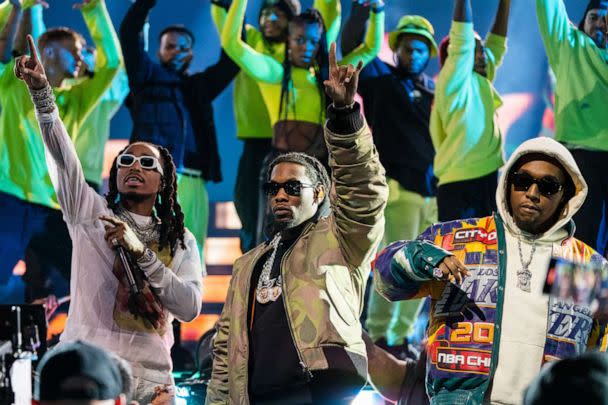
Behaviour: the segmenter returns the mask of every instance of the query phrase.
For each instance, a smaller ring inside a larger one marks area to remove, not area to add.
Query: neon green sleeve
[[[105,4],[105,0],[93,0],[82,9],[83,16],[97,50],[97,56],[94,74],[93,78],[83,81],[72,89],[69,97],[75,97],[79,106],[77,120],[81,123],[110,86],[115,77],[124,65],[119,41]]]
[[[374,59],[381,50],[384,34],[384,11],[378,12],[371,11],[369,19],[370,19],[370,23],[365,38],[364,42],[352,51],[341,60],[340,64],[344,65],[348,64],[352,64],[356,66],[359,60],[362,60],[364,65],[366,65]]]
[[[32,30],[31,34],[37,44],[38,39],[46,30],[46,26],[44,22],[43,15],[43,5],[35,5],[31,7],[31,22]]]
[[[228,13],[225,25],[222,31],[221,39],[221,43],[224,50],[237,65],[250,76],[256,80],[276,84],[280,83],[284,73],[282,64],[272,57],[258,52],[250,46],[242,39],[241,35],[247,3],[247,0],[234,0],[231,5]]]
[[[437,84],[437,91],[441,91],[444,95],[450,95],[458,93],[467,85],[473,74],[475,49],[475,36],[472,22],[461,22],[453,21],[450,31],[450,42],[448,48],[448,56],[440,72]]]
[[[536,0],[536,9],[539,28],[548,58],[550,64],[554,71],[557,70],[557,65],[559,61],[560,52],[563,47],[575,47],[575,42],[574,38],[578,30],[573,26],[568,17],[566,9],[562,0]]]
[[[0,30],[2,30],[6,24],[8,20],[12,7],[8,0],[7,0],[0,4]]]
[[[487,78],[492,82],[494,81],[496,74],[496,70],[501,66],[504,59],[504,55],[506,54],[507,46],[506,47],[507,38],[503,36],[489,33],[486,39],[485,44],[486,53],[488,57],[488,61]]]
[[[225,9],[216,5],[212,3],[211,6],[211,16],[215,27],[217,31],[220,37],[227,17],[227,13]]]
[[[339,0],[315,0],[312,7],[318,10],[323,18],[326,29],[326,35],[328,43],[328,47],[333,42],[337,40],[339,34],[341,23],[341,4]]]

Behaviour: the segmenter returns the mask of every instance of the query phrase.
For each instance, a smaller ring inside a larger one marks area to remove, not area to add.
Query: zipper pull
[[[313,374],[303,361],[300,361],[300,365],[302,368],[303,373],[306,375],[307,379],[307,381],[311,381],[313,378]]]

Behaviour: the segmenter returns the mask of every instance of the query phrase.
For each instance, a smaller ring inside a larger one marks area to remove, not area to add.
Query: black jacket
[[[396,180],[406,189],[425,196],[435,196],[437,179],[433,175],[433,162],[435,154],[429,130],[430,115],[434,97],[434,83],[431,78],[423,74],[417,77],[409,75],[375,57],[361,72],[358,91],[363,100],[365,117],[373,133],[374,141],[387,176]],[[365,32],[365,24],[369,8],[353,3],[351,15],[345,26],[342,36],[342,53],[346,54],[360,43]]]
[[[129,9],[120,27],[120,37],[131,93],[127,104],[133,120],[133,130],[130,142],[145,141],[166,147],[171,153],[177,168],[185,167],[201,171],[205,180],[217,182],[221,180],[220,161],[213,115],[212,102],[232,80],[239,70],[237,65],[223,52],[218,62],[202,72],[191,74],[181,74],[169,67],[152,60],[144,50],[142,30],[149,12],[156,4],[156,0],[137,0]]]

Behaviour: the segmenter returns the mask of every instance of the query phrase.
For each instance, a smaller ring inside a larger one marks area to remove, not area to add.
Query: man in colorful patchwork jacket
[[[246,403],[318,403],[349,404],[367,380],[367,357],[359,318],[363,305],[363,297],[373,255],[383,233],[385,208],[388,192],[385,176],[369,130],[354,98],[360,66],[337,67],[334,43],[330,55],[330,80],[325,82],[326,91],[334,103],[329,108],[325,132],[333,178],[331,183],[322,164],[316,159],[302,153],[292,153],[279,156],[270,165],[265,191],[274,215],[275,232],[271,242],[261,244],[236,260],[224,308],[219,320],[214,345],[214,365],[206,400],[208,404]],[[322,211],[331,204],[329,216]]]
[[[430,227],[414,241],[399,241],[386,248],[378,257],[374,266],[379,292],[391,301],[431,296],[431,323],[428,330],[427,389],[432,404],[476,404],[486,401],[503,404],[521,403],[523,391],[538,373],[544,362],[570,357],[594,348],[606,349],[605,327],[593,319],[590,308],[556,300],[542,294],[549,262],[552,256],[606,267],[607,263],[597,252],[572,236],[575,229],[571,218],[585,201],[587,186],[570,152],[562,145],[548,138],[537,138],[523,143],[514,153],[505,167],[496,192],[497,214],[483,218],[463,219],[436,224]]]

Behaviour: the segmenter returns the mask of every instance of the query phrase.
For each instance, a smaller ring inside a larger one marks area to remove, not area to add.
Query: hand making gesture
[[[334,107],[341,108],[354,104],[354,98],[357,91],[359,75],[362,69],[363,65],[362,61],[359,62],[356,68],[352,65],[342,66],[338,66],[336,59],[336,45],[334,41],[331,45],[329,53],[329,79],[324,81],[325,90],[327,95],[332,99]]]
[[[16,77],[24,81],[30,89],[37,90],[44,88],[48,85],[48,81],[45,72],[44,68],[41,62],[32,36],[27,34],[27,40],[30,52],[30,56],[22,56],[16,60],[14,71]]]

